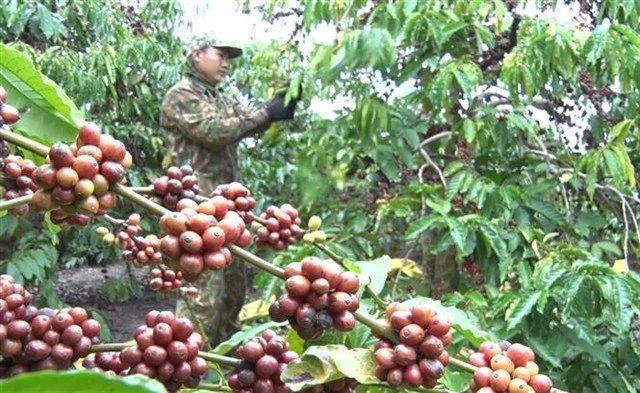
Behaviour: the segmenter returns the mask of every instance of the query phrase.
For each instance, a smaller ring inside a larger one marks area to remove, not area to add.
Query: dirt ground
[[[84,266],[67,269],[63,268],[59,270],[55,288],[60,299],[71,306],[78,306],[98,309],[106,319],[112,334],[112,342],[119,342],[130,340],[136,327],[144,322],[144,315],[151,310],[167,310],[174,311],[178,295],[174,293],[170,294],[157,293],[146,288],[144,283],[148,278],[148,274],[145,269],[133,269],[133,273],[142,289],[141,296],[133,296],[124,301],[111,301],[104,295],[103,288],[106,281],[110,279],[116,279],[126,275],[126,268],[124,263],[115,263],[105,266]],[[255,288],[248,286],[248,299],[255,299],[260,296]],[[255,268],[247,265],[247,278],[249,283],[257,272]]]
[[[103,294],[104,283],[109,279],[116,279],[126,274],[124,262],[107,266],[85,266],[68,269],[61,269],[58,273],[58,279],[56,283],[56,291],[59,297],[66,303],[73,306],[77,305],[87,308],[93,307],[101,311],[107,321],[112,333],[112,341],[117,342],[130,340],[136,327],[142,323],[145,314],[152,310],[174,310],[177,296],[173,294],[169,295],[151,291],[145,288],[140,297],[132,297],[125,301],[109,301]],[[146,276],[145,272],[135,269],[134,274],[141,287]]]

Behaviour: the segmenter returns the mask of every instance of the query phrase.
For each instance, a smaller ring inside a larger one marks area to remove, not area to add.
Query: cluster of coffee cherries
[[[134,334],[135,344],[124,349],[116,355],[107,354],[100,357],[96,356],[92,362],[88,361],[85,366],[94,366],[104,371],[111,370],[114,374],[124,375],[141,374],[161,381],[169,392],[177,392],[183,386],[194,389],[199,383],[201,377],[209,370],[206,361],[197,355],[204,345],[202,337],[196,332],[194,326],[188,318],[177,318],[171,311],[153,311],[145,314],[145,323],[136,328]]]
[[[160,220],[161,235],[160,248],[165,264],[177,271],[182,271],[183,279],[189,282],[195,282],[205,269],[216,270],[223,269],[232,262],[232,254],[226,246],[232,244],[242,247],[247,247],[251,242],[252,238],[244,222],[236,212],[228,210],[226,200],[214,201],[213,199],[198,203],[189,199],[182,199],[176,204],[177,211],[163,215]]]
[[[327,240],[327,236],[325,232],[320,229],[322,223],[322,219],[318,216],[311,216],[308,221],[307,226],[308,230],[303,236],[303,241],[309,244],[318,244],[323,243]]]
[[[244,221],[247,226],[254,220],[254,213],[252,211],[256,204],[256,200],[252,197],[248,188],[238,182],[233,182],[231,183],[218,185],[212,194],[212,198],[223,198],[227,200],[229,210],[235,211]]]
[[[512,344],[506,341],[498,343],[488,341],[481,344],[478,350],[470,356],[469,362],[478,368],[474,373],[470,388],[471,392],[486,393],[550,393],[552,389],[552,381],[548,376],[539,373],[539,368],[535,361],[535,354],[530,347],[517,343]]]
[[[351,378],[338,378],[340,379],[333,380],[320,385],[316,385],[311,387],[305,388],[300,391],[302,393],[353,393],[358,385],[358,383],[355,379]]]
[[[31,195],[39,188],[33,180],[33,175],[37,167],[32,161],[16,155],[10,154],[0,160],[0,166],[5,174],[2,177],[2,186],[6,191],[4,194],[4,199],[11,200],[22,196]],[[10,214],[18,216],[27,214],[29,210],[29,204],[24,204],[8,210]]]
[[[323,331],[332,327],[339,331],[349,331],[355,327],[355,318],[353,314],[359,307],[359,300],[356,295],[359,289],[359,278],[355,273],[342,270],[338,264],[331,260],[322,260],[316,257],[310,256],[299,262],[290,263],[285,269],[284,274],[286,281],[285,287],[286,291],[275,302],[270,305],[269,312],[271,319],[277,322],[283,322],[288,320],[292,328],[304,339],[309,339],[321,335]]]
[[[200,188],[198,184],[198,179],[194,172],[193,168],[189,165],[183,165],[179,167],[173,165],[167,169],[166,175],[157,178],[153,183],[153,195],[149,196],[153,201],[171,210],[175,210],[179,200],[184,199],[196,200],[196,196],[200,193]]]
[[[115,246],[123,250],[122,255],[125,261],[130,262],[135,268],[140,268],[146,265],[152,265],[153,267],[150,272],[150,278],[147,286],[154,291],[167,292],[171,292],[180,289],[190,296],[198,295],[197,288],[193,287],[184,288],[182,285],[182,272],[174,270],[163,264],[163,256],[160,250],[161,242],[159,238],[152,234],[142,236],[143,230],[140,224],[141,218],[138,213],[133,213],[121,224],[115,234],[111,232],[105,227],[101,227],[97,228],[97,234],[101,237],[103,244],[110,246]]]
[[[32,296],[23,286],[15,282],[14,278],[8,275],[0,275],[0,354],[2,359],[0,363],[0,378],[6,378],[30,371],[67,369],[77,360],[88,355],[92,344],[99,342],[100,323],[90,317],[85,309],[78,307],[54,311],[48,308],[39,309],[30,304]]]
[[[82,363],[82,367],[89,370],[98,371],[110,375],[117,375],[124,376],[128,375],[129,369],[124,365],[120,359],[119,352],[99,352],[94,354],[90,354],[83,359]]]
[[[394,302],[386,308],[386,318],[381,321],[398,333],[400,344],[395,344],[382,337],[375,345],[376,375],[381,381],[385,381],[392,386],[419,387],[432,388],[436,386],[437,380],[444,375],[445,368],[449,362],[449,355],[446,349],[452,341],[451,324],[448,316],[435,310],[426,304],[415,304],[410,308],[402,303]]]
[[[255,241],[256,246],[260,248],[270,247],[277,251],[282,251],[295,242],[297,238],[301,236],[303,232],[300,227],[301,221],[298,215],[298,211],[290,204],[284,204],[279,207],[271,205],[259,216],[265,221],[264,226],[257,227]]]
[[[17,122],[20,118],[20,114],[17,108],[6,103],[8,98],[8,94],[4,87],[0,85],[0,128],[4,124],[9,125]]]
[[[476,260],[471,257],[470,258],[466,258],[463,264],[462,268],[465,273],[469,276],[476,285],[480,285],[484,284],[485,280],[484,276],[480,267]]]
[[[267,330],[257,337],[239,346],[236,351],[236,356],[243,361],[228,375],[228,386],[236,393],[289,393],[290,391],[281,380],[281,374],[287,364],[298,360],[299,356],[296,352],[289,350],[289,345],[285,338],[276,334],[271,330]]]
[[[125,171],[132,166],[132,157],[122,142],[107,134],[102,134],[100,129],[95,123],[85,122],[80,128],[75,142],[70,145],[58,142],[51,147],[46,159],[47,163],[38,167],[34,174],[34,179],[39,188],[34,195],[32,205],[41,210],[51,210],[51,220],[56,224],[87,225],[93,216],[100,216],[116,205],[116,194],[110,190],[110,185],[125,182]]]
[[[160,251],[160,239],[153,234],[142,236],[144,231],[141,226],[141,216],[137,213],[132,213],[122,224],[115,234],[109,232],[106,228],[102,227],[98,228],[98,233],[102,235],[103,243],[107,245],[113,245],[123,250],[122,255],[124,259],[139,268],[150,263],[157,264],[162,262],[162,254]]]
[[[147,286],[152,290],[162,292],[170,292],[180,290],[186,295],[190,297],[194,297],[198,295],[199,291],[198,288],[191,286],[183,287],[182,278],[182,272],[171,269],[164,264],[160,264],[159,266],[152,269],[150,273],[151,278]]]

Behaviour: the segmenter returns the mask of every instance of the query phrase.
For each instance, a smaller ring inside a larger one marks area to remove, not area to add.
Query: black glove
[[[288,105],[284,106],[285,99],[284,95],[277,95],[266,103],[266,109],[272,121],[290,120],[293,119],[296,103],[297,105],[297,99],[290,101]]]

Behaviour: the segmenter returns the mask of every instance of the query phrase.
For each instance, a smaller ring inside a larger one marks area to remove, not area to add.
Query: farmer
[[[293,119],[297,99],[285,105],[284,95],[280,94],[256,108],[244,108],[234,98],[224,94],[219,84],[229,71],[229,61],[242,55],[242,49],[207,38],[200,38],[188,45],[186,53],[186,72],[182,80],[170,88],[164,98],[162,106],[161,125],[166,132],[168,153],[163,162],[164,166],[190,164],[197,174],[202,195],[209,196],[217,185],[239,181],[237,147],[242,138],[259,135],[267,130],[272,122]],[[199,278],[195,285],[199,290],[198,296],[190,302],[192,310],[201,323],[213,346],[227,339],[240,328],[238,316],[245,300],[246,288],[245,265],[237,260],[222,271],[208,271]],[[191,317],[183,300],[178,300],[177,315]]]

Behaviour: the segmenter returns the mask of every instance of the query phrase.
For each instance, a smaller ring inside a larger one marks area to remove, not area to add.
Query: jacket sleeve
[[[264,107],[260,107],[253,110],[242,111],[236,106],[233,114],[222,113],[223,109],[218,108],[203,100],[191,90],[181,89],[167,95],[163,104],[163,111],[162,122],[164,127],[176,129],[185,136],[203,145],[209,149],[215,151],[224,149],[228,145],[234,143],[251,134],[267,129],[270,123],[268,113]]]

